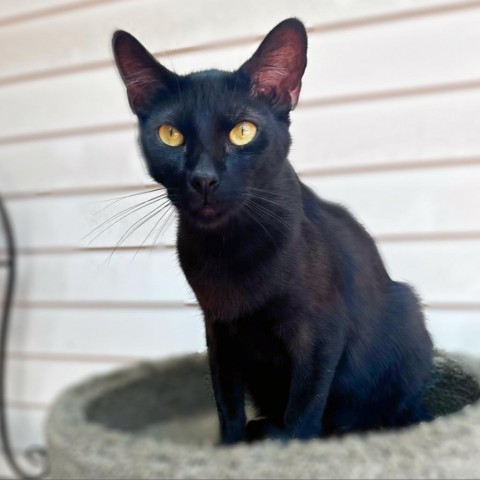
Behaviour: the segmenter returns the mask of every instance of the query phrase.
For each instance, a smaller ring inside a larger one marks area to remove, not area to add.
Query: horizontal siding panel
[[[437,347],[448,351],[457,352],[461,352],[476,356],[480,356],[480,311],[427,311],[426,314],[428,328],[432,335],[434,343]]]
[[[425,169],[331,176],[305,177],[304,181],[325,199],[341,203],[354,213],[373,235],[378,236],[401,234],[422,234],[434,232],[480,232],[480,216],[472,213],[480,209],[480,165],[456,168]],[[159,199],[154,203],[154,197],[163,193],[158,191],[121,198],[122,192],[87,196],[46,197],[12,200],[7,203],[14,222],[17,242],[20,248],[113,247],[130,228],[167,200]],[[158,215],[153,217],[125,240],[122,244],[128,246],[152,245],[155,239],[157,245],[171,245],[175,243],[176,222],[172,219],[157,239],[156,234],[170,215],[170,210],[164,210]]]
[[[140,310],[69,310],[15,309],[12,316],[9,349],[17,360],[24,354],[46,354],[50,356],[61,355],[86,357],[90,356],[105,358],[108,362],[108,357],[141,358],[158,358],[205,350],[204,328],[201,311],[195,307],[182,309]]]
[[[450,84],[480,79],[480,67],[471,45],[480,47],[480,33],[477,27],[480,22],[480,9],[435,17],[422,18],[404,23],[381,24],[368,28],[345,30],[328,34],[314,33],[309,34],[308,66],[303,79],[301,99],[340,97],[362,93],[389,91],[420,86]],[[219,50],[203,51],[160,57],[164,65],[182,74],[211,67],[234,70],[253,54],[259,42],[252,42]],[[391,61],[393,51],[396,61]]]
[[[478,274],[478,267],[480,263],[480,240],[462,242],[408,243],[391,243],[381,244],[379,249],[385,261],[390,276],[395,280],[404,281],[414,286],[422,299],[427,304],[437,302],[478,302],[480,298],[480,278]]]
[[[175,355],[204,350],[204,346],[200,345],[169,353],[159,345],[159,349],[149,349],[151,332],[139,330],[130,336],[130,346],[126,334],[122,346],[116,346],[119,357],[124,356],[124,362],[94,362],[104,351],[99,344],[94,342],[82,351],[84,356],[91,355],[91,361],[63,361],[61,351],[57,361],[46,361],[39,359],[17,358],[9,360],[9,370],[8,397],[11,404],[20,404],[25,405],[34,404],[39,406],[50,403],[66,388],[89,377],[102,374],[121,367],[126,363],[135,363],[134,356],[138,356],[138,360],[159,359]],[[445,312],[426,309],[426,315],[428,328],[432,335],[436,347],[449,351],[461,351],[475,355],[480,354],[480,311],[469,312],[453,310]],[[72,322],[66,311],[63,320],[57,318],[59,329],[66,329],[58,323],[65,323],[76,333],[82,335],[83,329],[76,320]],[[110,336],[103,337],[105,348],[110,351],[117,341]],[[134,352],[135,346],[142,338],[146,342],[148,350]],[[99,329],[106,328],[102,323],[102,315],[97,316]],[[184,333],[186,346],[189,342],[187,338],[191,330],[189,326]],[[55,358],[55,350],[49,350],[50,355]],[[65,337],[66,341],[74,334],[70,333]],[[122,328],[121,320],[116,329]]]
[[[0,89],[0,101],[3,106],[0,115],[0,125],[2,129],[2,137],[17,134],[24,134],[41,131],[61,130],[100,124],[115,123],[132,120],[123,86],[112,67],[111,68],[103,71],[79,73],[70,77],[66,82],[64,77],[45,79],[25,84],[18,84],[4,87]],[[28,116],[18,105],[28,104]]]
[[[390,164],[407,165],[413,161],[417,164],[434,162],[438,159],[445,159],[455,165],[455,160],[480,156],[480,89],[469,92],[410,98],[318,108],[300,109],[292,114],[292,128],[293,144],[290,157],[298,171],[303,172],[314,170],[370,166],[386,167]],[[39,191],[48,191],[57,189],[140,184],[149,181],[138,150],[133,129],[122,132],[65,138],[49,141],[0,146],[0,187],[4,192]],[[119,96],[124,100],[124,94],[119,92]]]
[[[102,187],[106,185],[114,185],[118,186],[144,183],[149,180],[137,145],[136,132],[133,128],[125,131],[74,137],[58,138],[53,141],[39,141],[0,146],[0,189],[2,193],[46,191],[86,187]]]
[[[442,84],[480,78],[480,67],[471,46],[480,47],[480,33],[478,27],[480,20],[480,7],[479,9],[430,17],[423,17],[406,22],[384,23],[367,28],[346,30],[325,35],[319,34],[309,36],[309,49],[308,66],[304,77],[303,88],[305,92],[315,92],[322,97],[347,95],[362,92],[370,92],[400,89],[410,86]]]
[[[135,257],[134,252],[116,252],[109,263],[107,252],[96,252],[86,256],[82,254],[25,256],[20,259],[17,298],[18,303],[53,302],[106,302],[112,307],[117,303],[126,305],[165,302],[194,302],[194,296],[188,286],[176,261],[174,250],[141,252]],[[426,242],[385,243],[379,245],[393,278],[411,283],[417,287],[425,302],[477,302],[480,297],[480,279],[477,272],[480,261],[480,240],[471,240],[463,242],[448,241]]]
[[[441,0],[397,0],[386,5],[382,0],[371,0],[359,6],[355,1],[346,3],[336,0],[317,2],[292,2],[288,0],[277,0],[274,9],[268,1],[260,3],[253,0],[247,0],[241,3],[226,3],[219,0],[209,0],[196,4],[182,0],[172,9],[170,4],[164,0],[138,0],[140,1],[114,2],[96,7],[44,18],[36,21],[11,26],[0,31],[0,43],[4,46],[2,76],[101,61],[110,58],[110,41],[112,32],[118,28],[126,29],[139,36],[155,51],[183,48],[203,43],[218,42],[239,37],[265,35],[276,23],[291,15],[305,19],[308,25],[356,18],[360,16],[401,11],[407,8],[416,8],[455,3]],[[197,21],[204,16],[208,14],[208,21]],[[256,15],[245,15],[254,10]],[[90,27],[85,35],[85,25]],[[159,18],[162,26],[159,30]]]
[[[124,355],[125,360],[116,362],[94,362],[102,352],[100,345],[90,345],[84,351],[83,356],[91,355],[91,361],[64,361],[60,352],[57,361],[46,361],[39,359],[20,358],[10,359],[8,365],[9,370],[8,397],[10,405],[24,405],[26,409],[30,405],[40,408],[50,403],[65,389],[90,377],[103,374],[135,362],[134,358],[125,355],[134,353],[125,338],[123,348],[118,351],[119,356]],[[452,311],[444,312],[427,310],[426,315],[428,328],[432,335],[436,347],[449,351],[461,351],[475,355],[480,354],[480,311],[472,312]],[[138,360],[156,360],[173,356],[160,348],[156,351],[152,350],[148,353],[137,352]],[[131,337],[131,344],[138,343],[142,337],[147,344],[152,333],[139,331]],[[72,323],[67,315],[62,321],[68,325],[80,335],[83,329],[76,323]],[[182,351],[178,350],[175,355],[205,350],[202,348],[186,348]],[[114,343],[111,335],[102,338],[107,349],[111,348],[110,343]],[[100,315],[99,320],[99,328],[106,328],[101,325],[102,319]],[[189,333],[187,329],[184,333],[186,337]],[[56,354],[50,350],[53,358]]]
[[[92,352],[92,361],[87,362],[63,361],[60,355],[56,362],[31,359],[9,359],[9,370],[8,397],[11,405],[34,405],[39,407],[51,403],[64,389],[93,376],[103,374],[123,366],[123,362],[110,363],[106,362],[95,363],[97,353]],[[480,342],[478,333],[480,333],[480,312],[464,312],[458,311],[440,312],[427,310],[426,314],[428,327],[434,340],[436,347],[449,351],[460,351],[476,355],[480,354]],[[159,350],[155,355],[151,355],[150,359],[158,359],[170,356]],[[139,360],[148,359],[149,355],[139,355]],[[130,352],[129,346],[125,344],[125,350]],[[192,349],[177,353],[197,351]],[[104,343],[110,343],[107,336]],[[143,337],[148,339],[148,332]],[[84,353],[89,353],[91,348]],[[143,335],[139,331],[138,336]],[[135,363],[131,359],[129,363]]]
[[[163,194],[163,190],[126,197],[122,199],[113,199],[121,196],[122,192],[91,196],[65,197],[61,201],[54,197],[42,197],[9,202],[9,210],[15,225],[17,244],[21,247],[113,247],[126,235],[121,245],[140,246],[150,233],[145,245],[152,245],[156,239],[156,245],[172,245],[175,241],[176,224],[174,208],[165,197],[154,199]],[[142,218],[147,218],[159,208],[163,208],[158,214],[141,225]],[[160,236],[156,238],[162,227],[164,228]],[[123,194],[130,195],[131,191]]]
[[[419,161],[440,158],[454,158],[476,156],[480,151],[480,139],[478,133],[480,126],[480,89],[466,92],[406,98],[364,103],[358,103],[295,111],[292,116],[292,132],[294,143],[290,157],[299,171],[316,168],[350,165],[383,165],[393,162]]]
[[[136,257],[134,252],[116,252],[109,262],[109,252],[96,252],[89,255],[57,255],[25,256],[19,259],[18,286],[16,297],[17,301],[48,301],[52,300],[71,301],[83,301],[134,302],[141,301],[191,302],[194,298],[178,266],[175,250],[140,252]]]
[[[36,14],[49,12],[53,13],[60,8],[70,7],[81,4],[88,5],[92,3],[92,0],[16,0],[13,2],[10,0],[0,0],[0,23],[8,19],[18,19],[18,20],[32,17]]]
[[[197,308],[150,311],[126,310],[68,310],[16,309],[13,313],[9,346],[11,353],[9,365],[18,370],[20,379],[29,368],[28,363],[35,360],[39,363],[62,362],[75,363],[84,359],[85,363],[102,363],[112,364],[116,361],[130,362],[134,359],[156,359],[205,350],[204,328],[201,311]],[[459,351],[464,350],[480,356],[480,310],[442,310],[426,308],[425,313],[428,325],[438,347],[451,351]],[[26,401],[32,401],[37,397],[37,393],[31,397],[21,397]],[[14,392],[16,387],[12,387],[9,391]],[[11,398],[18,398],[12,393]]]
[[[477,44],[480,48],[480,32],[476,27],[480,21],[480,2],[479,9],[450,15],[419,20],[403,25],[384,25],[371,29],[354,30],[328,36],[311,35],[309,67],[305,76],[302,97],[303,102],[315,98],[324,98],[422,85],[448,83],[480,79],[480,67],[473,52]],[[4,106],[4,115],[0,117],[3,136],[32,132],[65,129],[112,122],[129,121],[131,117],[121,83],[113,66],[105,69],[83,72],[65,77],[48,78],[23,84],[5,86],[0,91],[0,100]],[[165,63],[182,72],[213,66],[229,69],[237,67],[250,56],[255,48],[254,44],[211,52],[199,52],[167,59]],[[29,99],[29,115],[17,107],[25,97]],[[396,53],[395,63],[390,61],[391,51]]]
[[[364,175],[351,175],[311,178],[305,178],[305,183],[326,199],[343,204],[361,221],[372,234],[381,236],[390,234],[463,231],[480,230],[480,217],[473,213],[480,208],[480,165],[475,167],[450,168],[387,172]]]
[[[7,385],[7,398],[10,405],[23,404],[28,405],[33,403],[35,407],[50,404],[64,389],[89,377],[106,373],[120,367],[119,363],[70,362],[49,362],[33,360],[18,360],[10,359],[8,364],[9,374]]]

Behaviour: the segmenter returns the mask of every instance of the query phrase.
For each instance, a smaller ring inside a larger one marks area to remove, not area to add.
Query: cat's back
[[[349,275],[358,274],[369,277],[375,283],[382,283],[390,281],[374,241],[366,230],[345,207],[339,204],[327,201],[319,197],[306,185],[302,184],[302,192],[305,220],[306,237],[322,238],[320,248],[328,249],[329,256],[335,259],[338,270],[345,274],[347,269]]]

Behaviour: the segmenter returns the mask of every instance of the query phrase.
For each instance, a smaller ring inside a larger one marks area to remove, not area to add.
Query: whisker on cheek
[[[159,202],[163,200],[162,205],[167,203],[169,201],[164,194],[161,195],[135,205],[127,208],[116,214],[96,227],[90,232],[82,238],[82,240],[87,238],[96,232],[103,227],[106,226],[105,228],[98,233],[89,241],[89,245],[106,231],[116,224],[129,216],[134,213],[153,204]]]
[[[133,258],[134,260],[137,255],[148,239],[152,234],[166,215],[170,213],[171,215],[171,209],[174,209],[173,205],[170,204],[165,210],[159,217],[159,218],[141,244],[137,250]],[[156,241],[158,237],[162,230],[165,223],[164,223],[157,234],[153,243],[153,247],[154,246],[156,245]]]
[[[125,199],[137,196],[148,194],[159,191],[163,191],[166,189],[163,187],[159,187],[161,188],[156,188],[152,190],[144,191],[126,195],[124,196],[116,197],[95,202],[93,203],[98,204],[99,204],[107,202],[111,202],[109,204],[98,211],[94,213],[96,215],[106,210],[115,204]]]
[[[168,229],[169,225],[171,224],[171,220],[175,218],[176,216],[176,209],[172,208],[169,215],[165,220],[162,225],[159,229],[154,239],[153,246],[155,246],[158,240],[158,239],[163,232],[164,230]]]
[[[254,202],[252,198],[251,198],[246,201],[250,206],[252,210],[256,211],[262,218],[266,220],[266,216],[275,221],[269,222],[278,229],[279,226],[284,227],[290,232],[295,233],[295,227],[287,223],[285,219],[278,214],[274,212],[270,209],[264,206],[259,204],[258,202]]]
[[[251,206],[252,205],[247,202],[243,205],[243,209],[244,213],[246,213],[248,217],[255,221],[265,232],[270,239],[271,239],[272,243],[276,248],[277,244],[272,236],[268,230],[257,216],[251,207]]]
[[[127,230],[121,237],[108,257],[106,262],[109,262],[115,252],[121,244],[125,241],[136,231],[143,225],[153,218],[159,213],[166,208],[170,208],[172,206],[169,204],[163,204],[159,207],[156,207],[139,220],[135,222],[132,226],[130,226]]]

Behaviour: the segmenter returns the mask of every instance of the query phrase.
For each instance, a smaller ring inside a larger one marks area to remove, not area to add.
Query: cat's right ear
[[[175,81],[176,74],[163,67],[145,48],[137,39],[130,34],[124,31],[116,31],[113,36],[112,43],[113,51],[116,64],[122,79],[126,87],[129,101],[132,110],[135,114],[140,115],[147,113],[151,106],[153,100],[162,94],[168,94],[169,89]]]

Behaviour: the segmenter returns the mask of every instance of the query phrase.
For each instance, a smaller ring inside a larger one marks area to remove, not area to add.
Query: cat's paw
[[[266,419],[255,419],[247,422],[246,428],[246,438],[248,442],[252,442],[262,440],[265,438],[266,426]]]
[[[220,444],[222,446],[229,446],[246,441],[247,439],[247,433],[246,429],[235,431],[225,432],[221,435]]]
[[[266,439],[271,439],[275,440],[288,441],[290,438],[286,431],[276,426],[271,423],[266,419],[256,419],[250,420],[247,424],[246,433],[247,441],[250,442],[258,441]]]
[[[309,440],[322,437],[323,435],[323,428],[317,424],[313,422],[300,422],[300,423],[291,428],[287,430],[289,434],[290,438],[300,440]]]

